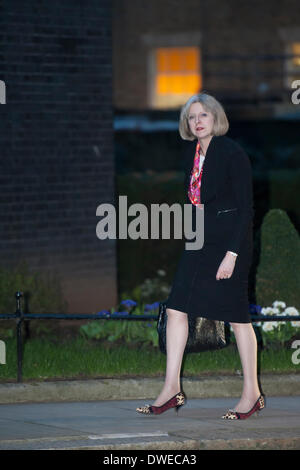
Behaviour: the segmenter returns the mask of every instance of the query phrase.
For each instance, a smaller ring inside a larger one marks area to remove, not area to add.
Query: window
[[[285,69],[286,73],[285,78],[285,85],[290,89],[291,85],[294,80],[299,80],[300,76],[300,41],[294,41],[296,42],[291,42],[287,44],[286,50],[288,57],[286,60],[286,64]]]
[[[292,52],[293,56],[292,61],[294,67],[298,69],[299,72],[300,68],[300,42],[294,42],[296,43],[292,43]]]
[[[151,105],[155,108],[167,108],[178,107],[185,103],[190,96],[200,91],[202,87],[202,80],[200,66],[200,49],[197,47],[161,47],[153,50],[152,65],[153,73],[151,87],[152,91],[151,96]]]

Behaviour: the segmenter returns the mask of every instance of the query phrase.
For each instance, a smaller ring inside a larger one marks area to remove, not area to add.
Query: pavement
[[[261,449],[300,449],[300,397],[272,397],[267,399],[267,405],[257,418],[253,416],[246,420],[221,420],[220,415],[236,403],[236,399],[223,398],[215,399],[190,399],[180,410],[177,417],[173,408],[158,416],[140,415],[134,409],[144,402],[140,400],[120,400],[91,402],[14,404],[0,405],[0,450],[39,450],[62,449],[127,450],[180,450]]]
[[[158,416],[140,414],[135,411],[136,407],[152,402],[161,388],[164,379],[104,379],[81,381],[36,382],[20,384],[0,384],[0,446],[0,450],[43,450],[54,449],[133,450],[209,450],[266,449],[281,450],[300,449],[300,374],[266,376],[261,377],[262,390],[266,397],[266,408],[261,411],[258,417],[253,416],[246,420],[229,421],[221,419],[222,414],[237,403],[241,391],[242,377],[205,377],[196,380],[184,378],[183,389],[187,396],[187,402],[179,411],[177,416],[173,408]],[[114,392],[108,398],[109,389]]]

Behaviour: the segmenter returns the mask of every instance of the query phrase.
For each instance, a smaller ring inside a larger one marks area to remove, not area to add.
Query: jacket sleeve
[[[241,147],[236,142],[229,156],[230,160],[229,169],[230,182],[238,210],[237,214],[236,223],[233,228],[232,237],[229,243],[228,250],[239,254],[242,242],[253,222],[254,213],[253,202],[253,194],[252,171],[250,159]]]

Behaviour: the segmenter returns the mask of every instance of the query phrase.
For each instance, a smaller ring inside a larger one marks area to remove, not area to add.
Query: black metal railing
[[[22,382],[23,347],[22,332],[22,328],[24,321],[36,319],[50,319],[73,320],[104,320],[132,320],[136,321],[157,320],[157,315],[153,314],[141,314],[137,315],[129,314],[127,315],[115,313],[111,314],[107,313],[85,314],[60,314],[52,313],[42,314],[24,313],[21,306],[21,299],[24,295],[19,291],[15,293],[16,301],[16,313],[10,313],[0,314],[0,320],[6,320],[17,319],[16,327],[17,349],[17,382]]]
[[[22,333],[22,328],[24,321],[36,319],[52,319],[75,320],[104,320],[124,320],[135,321],[158,320],[158,314],[140,314],[136,315],[129,313],[127,315],[115,313],[111,314],[107,313],[85,314],[58,314],[52,313],[42,314],[24,313],[21,306],[21,300],[23,293],[19,291],[15,293],[16,303],[16,313],[10,313],[0,314],[0,320],[6,320],[17,319],[16,329],[17,347],[17,382],[22,383],[23,346]],[[275,321],[300,321],[300,315],[286,315],[284,316],[251,314],[250,316],[253,323],[264,321],[262,322]]]

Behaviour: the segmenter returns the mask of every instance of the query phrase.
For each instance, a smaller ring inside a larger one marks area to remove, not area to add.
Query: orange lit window
[[[159,48],[154,51],[155,71],[154,94],[154,106],[159,107],[171,107],[181,105],[192,95],[200,91],[202,87],[202,80],[200,70],[200,51],[198,47],[169,47],[165,48]]]
[[[285,69],[284,82],[284,86],[290,89],[291,85],[294,81],[299,79],[300,61],[300,41],[296,41],[294,42],[290,42],[286,43],[286,49],[287,58],[285,64]]]
[[[292,44],[293,63],[293,65],[299,67],[300,65],[300,42],[296,42]]]

